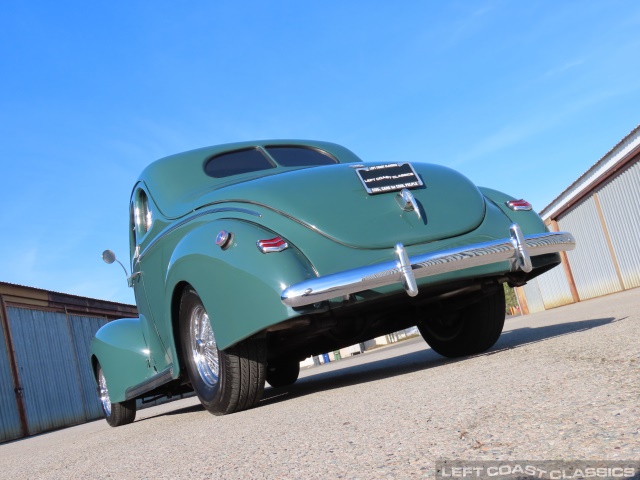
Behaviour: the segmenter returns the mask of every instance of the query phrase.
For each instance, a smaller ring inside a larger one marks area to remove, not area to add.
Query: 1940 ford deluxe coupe
[[[106,419],[113,427],[131,422],[135,419],[137,400],[194,390],[205,408],[215,414],[226,414],[253,407],[260,399],[265,382],[276,388],[297,381],[300,360],[415,325],[431,348],[447,358],[479,353],[492,347],[502,332],[505,316],[503,284],[520,285],[560,263],[559,252],[574,248],[575,241],[569,232],[549,232],[529,203],[488,188],[477,187],[464,176],[444,166],[417,162],[366,163],[346,148],[328,142],[276,140],[238,143],[199,149],[164,158],[148,165],[133,188],[130,206],[130,286],[134,287],[139,317],[113,321],[100,328],[92,342],[91,358]]]

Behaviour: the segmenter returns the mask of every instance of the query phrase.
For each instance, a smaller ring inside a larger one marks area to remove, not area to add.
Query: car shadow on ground
[[[291,386],[279,388],[266,388],[260,405],[267,405],[310,394],[412,373],[418,371],[437,367],[462,361],[472,357],[464,357],[453,359],[442,357],[429,348],[422,350],[379,360],[374,360],[366,363],[325,372],[321,372],[320,367],[318,372],[303,378]],[[580,332],[596,328],[622,320],[609,317],[603,318],[577,321],[534,328],[528,327],[520,328],[504,332],[497,343],[491,350],[475,356],[493,355],[508,350],[566,335]]]
[[[537,327],[526,327],[505,331],[491,350],[474,356],[449,359],[439,355],[425,345],[425,349],[356,365],[323,372],[321,367],[317,367],[312,375],[303,377],[291,386],[278,388],[266,387],[258,408],[264,406],[315,393],[407,374],[462,361],[474,357],[491,355],[558,337],[589,330],[623,320],[627,317],[619,319],[608,317]],[[157,416],[187,414],[204,410],[202,405],[198,404],[157,415]],[[332,367],[341,364],[331,362]],[[151,416],[141,420],[155,418]],[[401,343],[393,346],[401,346]]]

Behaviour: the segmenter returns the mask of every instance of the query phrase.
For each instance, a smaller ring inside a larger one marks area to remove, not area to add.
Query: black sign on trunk
[[[423,182],[418,176],[410,163],[392,163],[388,164],[380,165],[369,167],[357,168],[356,171],[368,194],[376,194],[402,190],[406,188],[408,189],[422,186]]]

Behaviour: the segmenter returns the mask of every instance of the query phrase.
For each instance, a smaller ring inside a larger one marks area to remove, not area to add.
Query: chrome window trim
[[[279,166],[270,155],[267,155],[264,149],[259,146],[248,146],[250,147],[241,148],[234,150],[226,151],[218,153],[206,159],[203,165],[203,169],[206,175],[212,178],[221,179],[242,175],[275,169]],[[252,150],[260,153],[271,166],[270,168],[263,168],[232,174],[220,176],[213,175],[207,171],[208,166],[210,163],[218,158],[228,155],[236,154],[241,152],[252,151]]]
[[[132,204],[133,204],[134,224],[138,237],[144,237],[151,228],[153,223],[153,216],[150,207],[149,196],[143,188],[138,188],[135,193]]]
[[[283,143],[285,144],[274,144],[262,145],[260,148],[267,154],[269,158],[273,161],[279,166],[285,168],[310,168],[314,167],[331,165],[340,164],[339,159],[332,154],[318,147],[313,146],[301,145],[294,145]],[[294,148],[310,150],[315,151],[320,154],[326,156],[331,159],[334,160],[334,164],[323,164],[288,166],[283,165],[269,152],[268,148]]]

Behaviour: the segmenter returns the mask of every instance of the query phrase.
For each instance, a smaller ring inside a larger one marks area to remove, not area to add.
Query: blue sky
[[[478,185],[489,186],[531,201],[538,212],[640,123],[640,5],[636,0],[580,1],[339,1],[200,1],[54,2],[41,1],[3,2],[0,18],[0,132],[1,163],[0,184],[0,281],[126,303],[135,302],[121,268],[101,262],[101,251],[110,247],[128,264],[128,202],[131,189],[141,170],[153,160],[177,152],[219,143],[266,138],[309,138],[342,143],[367,161],[426,161],[455,167]]]

